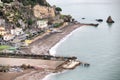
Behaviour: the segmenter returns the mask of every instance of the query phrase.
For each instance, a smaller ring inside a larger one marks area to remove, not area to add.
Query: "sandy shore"
[[[14,80],[41,80],[46,76],[51,73],[53,72],[50,70],[37,70],[39,71],[35,70],[33,71],[32,71],[28,73],[15,78]]]
[[[28,48],[22,50],[26,53],[28,54],[35,53],[33,54],[38,54],[42,55],[40,54],[46,55],[44,54],[49,54],[49,51],[51,48],[52,47],[57,43],[63,38],[71,32],[77,28],[83,25],[84,24],[73,24],[69,25],[58,29],[62,31],[61,33],[54,33],[46,35],[43,37],[38,39],[28,46]]]
[[[47,60],[33,59],[25,59],[11,58],[0,58],[0,63],[4,65],[7,65],[5,64],[9,65],[14,66],[14,65],[19,66],[23,64],[29,65],[27,64],[29,64],[33,66],[36,66],[35,69],[23,70],[23,72],[4,72],[6,73],[0,72],[0,80],[38,80],[42,79],[47,75],[53,72],[55,72],[53,71],[57,68],[56,67],[63,63],[65,62],[63,61],[57,61]]]
[[[24,72],[14,72],[6,73],[0,72],[0,80],[13,80],[17,77],[28,73],[32,71],[33,70],[24,70]]]

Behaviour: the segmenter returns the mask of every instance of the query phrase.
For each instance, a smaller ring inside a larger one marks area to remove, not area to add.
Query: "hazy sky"
[[[46,0],[53,3],[61,3],[65,2],[78,3],[120,3],[120,0]]]

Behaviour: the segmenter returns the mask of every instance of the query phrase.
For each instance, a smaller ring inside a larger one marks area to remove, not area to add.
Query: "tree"
[[[49,6],[49,4],[45,1],[47,0],[17,0],[22,3],[23,3],[24,6],[31,5],[33,6],[38,3],[41,5],[45,6]]]
[[[55,10],[56,10],[56,14],[61,14],[59,13],[63,10],[59,7],[56,7]]]
[[[57,11],[61,11],[63,10],[59,7],[56,7],[55,10]]]
[[[0,39],[1,38],[4,36],[0,35]]]
[[[28,25],[32,25],[33,24],[33,20],[32,19],[28,19]]]
[[[13,2],[13,0],[0,0],[4,3],[8,3]]]
[[[0,16],[3,16],[3,12],[1,10],[0,12]]]

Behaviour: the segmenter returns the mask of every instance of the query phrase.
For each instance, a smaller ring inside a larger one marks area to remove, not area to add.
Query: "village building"
[[[49,28],[48,27],[48,21],[46,20],[38,20],[37,23],[38,28],[43,29]]]
[[[20,35],[24,33],[22,29],[23,28],[14,28],[16,29],[11,29],[11,34],[16,35]]]
[[[7,34],[3,36],[3,40],[8,41],[12,40],[12,38],[13,40],[15,36],[11,34]]]
[[[0,17],[0,24],[1,26],[5,26],[5,19],[1,19]]]
[[[4,27],[0,27],[0,35],[2,35],[2,36],[6,34],[7,32]]]

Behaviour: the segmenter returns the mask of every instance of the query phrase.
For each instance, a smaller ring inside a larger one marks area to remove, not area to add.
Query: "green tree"
[[[59,13],[63,10],[59,7],[56,7],[55,10],[56,10],[56,14],[61,14]]]
[[[28,25],[32,25],[33,24],[33,20],[32,19],[28,19]]]
[[[13,0],[0,0],[4,3],[8,3],[13,2]]]
[[[57,11],[61,11],[63,10],[59,7],[56,7],[55,10]]]
[[[24,6],[31,5],[33,6],[38,3],[39,4],[45,6],[49,6],[49,4],[45,1],[47,0],[17,0],[22,3],[23,3]]]

